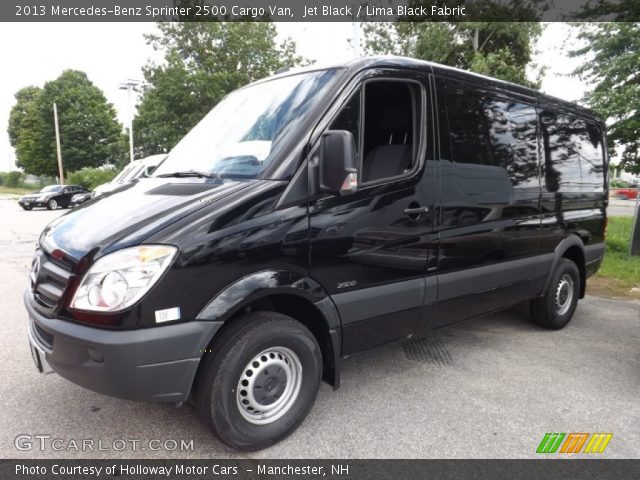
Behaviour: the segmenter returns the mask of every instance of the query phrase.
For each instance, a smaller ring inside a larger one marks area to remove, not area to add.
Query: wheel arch
[[[556,248],[554,252],[554,259],[545,284],[542,294],[545,294],[551,280],[551,277],[561,259],[565,258],[574,262],[578,268],[580,275],[580,293],[579,298],[584,298],[586,291],[586,274],[585,251],[584,241],[576,234],[572,234],[561,241]]]
[[[340,383],[340,359],[342,344],[340,319],[337,308],[325,290],[314,280],[298,272],[283,270],[265,270],[248,275],[237,280],[215,295],[199,313],[196,319],[223,322],[222,326],[210,339],[209,344],[214,343],[223,333],[230,324],[240,321],[244,315],[253,311],[272,311],[284,314],[300,322],[310,330],[320,345],[323,361],[323,380],[337,389]]]

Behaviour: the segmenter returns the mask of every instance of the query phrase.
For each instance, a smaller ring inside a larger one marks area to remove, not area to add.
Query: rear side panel
[[[573,112],[560,109],[556,106],[541,105],[538,109],[540,128],[542,186],[541,205],[542,212],[543,248],[548,251],[553,251],[566,238],[573,235],[577,236],[584,245],[584,257],[587,275],[594,273],[600,264],[604,250],[604,235],[606,220],[607,194],[607,157],[602,124]]]
[[[540,210],[540,185],[537,137],[536,98],[523,95],[492,85],[466,81],[462,78],[441,75],[436,77],[440,139],[440,214],[435,228],[439,233],[438,264],[438,304],[431,322],[432,327],[438,327],[497,309],[537,295],[541,291],[553,257],[542,245]]]

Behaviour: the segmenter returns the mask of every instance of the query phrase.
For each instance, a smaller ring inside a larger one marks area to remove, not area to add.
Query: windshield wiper
[[[221,178],[219,174],[214,173],[195,170],[191,169],[193,170],[179,171],[174,172],[156,175],[154,176],[159,178],[174,177],[191,177],[214,178]]]

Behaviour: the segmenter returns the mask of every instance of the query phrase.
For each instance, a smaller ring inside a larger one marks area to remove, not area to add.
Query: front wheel
[[[571,319],[576,309],[580,291],[580,274],[576,265],[573,261],[563,258],[560,261],[556,269],[553,273],[550,283],[544,296],[531,301],[530,306],[531,315],[535,322],[544,328],[553,329],[560,329],[565,327]]]
[[[255,312],[235,321],[228,327],[204,354],[200,371],[194,390],[194,402],[199,415],[214,433],[227,445],[240,450],[257,450],[273,445],[293,432],[308,414],[316,397],[322,375],[322,357],[319,345],[313,335],[306,327],[290,317],[274,312]]]

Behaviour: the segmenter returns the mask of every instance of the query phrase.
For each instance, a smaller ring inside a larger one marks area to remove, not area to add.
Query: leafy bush
[[[97,186],[110,181],[117,175],[118,169],[114,167],[102,168],[86,167],[68,174],[65,182],[66,184],[79,185],[89,190],[93,190]]]
[[[12,188],[20,186],[24,177],[24,173],[17,171],[12,171],[10,172],[0,172],[0,185]]]
[[[610,188],[627,188],[631,186],[631,183],[620,179],[612,179],[610,182]]]

